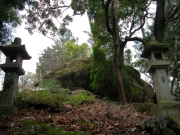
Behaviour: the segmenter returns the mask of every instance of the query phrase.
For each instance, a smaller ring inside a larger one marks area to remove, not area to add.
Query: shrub
[[[38,104],[47,104],[45,105],[56,107],[57,103],[59,105],[63,105],[63,101],[64,103],[67,99],[67,94],[66,90],[61,87],[56,81],[52,79],[50,79],[42,81],[40,87],[44,89],[45,90],[30,91],[32,90],[23,90],[23,91],[18,93],[17,100],[17,106],[18,104],[21,108],[22,107],[26,106],[27,103]]]
[[[44,123],[38,123],[37,120],[29,121],[31,120],[24,120],[19,123],[19,127],[17,127],[11,131],[12,133],[13,134],[18,132],[22,134],[31,135],[46,135],[44,134],[49,135],[91,135],[87,133],[86,133],[82,131],[78,131],[77,133],[69,132],[64,132],[62,127],[55,128],[55,127],[50,126],[50,124]]]
[[[133,81],[134,81],[132,77],[131,76],[134,72],[134,68],[131,66],[124,66],[122,69],[121,74],[122,80],[124,87],[125,92],[127,97],[129,100],[130,101],[132,101],[134,95],[139,96],[141,96],[141,89],[140,89],[136,86],[134,86]]]
[[[91,102],[89,103],[94,102],[95,97],[93,96],[87,96],[89,95],[85,92],[77,95],[75,95],[68,97],[68,101],[65,103],[70,104],[72,104],[76,106],[81,104],[85,101],[89,102]]]

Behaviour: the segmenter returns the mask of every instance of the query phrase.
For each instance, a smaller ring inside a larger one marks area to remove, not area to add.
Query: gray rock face
[[[139,127],[141,128],[139,129],[149,132],[154,135],[165,135],[165,131],[171,132],[168,130],[171,129],[172,130],[178,135],[180,134],[180,116],[167,116],[162,115],[158,116],[154,116],[147,119],[143,122],[141,123]],[[167,128],[168,128],[170,129],[166,129]]]

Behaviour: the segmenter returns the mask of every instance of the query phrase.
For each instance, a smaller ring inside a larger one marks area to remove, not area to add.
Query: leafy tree
[[[172,75],[171,88],[171,94],[172,94],[176,97],[177,97],[175,93],[177,93],[178,90],[179,92],[178,72],[179,68],[178,64],[179,60],[178,51],[179,46],[178,41],[179,40],[178,37],[179,32],[178,28],[179,26],[177,22],[178,22],[180,16],[179,15],[179,8],[180,2],[176,0],[168,1],[162,0],[164,1],[157,1],[156,4],[157,5],[155,18],[154,19],[154,24],[151,25],[149,29],[152,29],[150,30],[154,31],[154,35],[157,41],[160,42],[171,43],[171,45],[167,53],[168,59],[171,60],[172,63],[169,68],[169,73],[168,71],[170,78]],[[135,66],[137,66],[139,67],[141,72],[144,72],[148,65],[147,60],[142,59],[135,62]],[[135,46],[136,50],[140,50],[144,47],[143,46],[142,44],[137,44],[137,42]],[[145,38],[143,39],[147,41],[149,35],[150,35],[147,31],[146,36]],[[176,84],[175,86],[173,85]]]
[[[25,75],[21,76],[20,75],[18,86],[20,91],[25,90],[23,89],[29,90],[27,89],[31,90],[35,88],[34,87],[33,85],[35,80],[35,74],[30,72],[27,72]]]
[[[93,27],[92,26],[93,35],[97,34],[98,38],[95,38],[96,42],[96,46],[93,46],[93,52],[91,56],[93,57],[93,58],[90,65],[91,69],[90,73],[90,77],[93,81],[91,85],[95,93],[105,97],[116,97],[116,89],[114,89],[115,87],[115,81],[113,75],[113,70],[112,55],[108,55],[111,54],[112,54],[113,49],[112,48],[113,44],[112,41],[112,37],[107,32],[103,32],[101,36],[100,33],[101,32],[95,31],[98,29],[93,29]],[[110,49],[105,49],[105,47],[109,48]]]
[[[13,29],[17,27],[19,25],[20,25],[22,17],[19,15],[19,11],[23,10],[25,8],[25,4],[29,1],[27,0],[1,0],[0,3],[0,45],[2,45],[6,44],[10,42],[12,37],[12,33]]]
[[[99,1],[93,0],[89,1],[87,0],[83,1],[79,0],[74,0],[68,5],[63,1],[59,2],[55,1],[46,0],[44,1],[33,1],[32,6],[28,11],[29,13],[27,17],[28,30],[31,34],[37,28],[41,33],[45,35],[49,33],[54,36],[56,34],[65,32],[67,25],[74,19],[68,15],[65,16],[59,28],[54,24],[52,17],[57,18],[61,16],[65,10],[61,9],[67,9],[71,7],[74,11],[74,15],[82,15],[88,8],[89,18],[91,19],[91,23],[96,22],[96,28],[102,32],[103,30],[108,32],[113,38],[113,71],[114,77],[117,87],[119,98],[124,102],[126,102],[126,98],[121,78],[119,69],[121,70],[123,66],[124,50],[125,47],[128,42],[137,40],[144,44],[147,42],[142,39],[137,37],[133,37],[134,34],[143,27],[147,18],[154,18],[154,28],[153,32],[155,37],[158,42],[163,42],[165,31],[168,24],[177,19],[179,19],[179,10],[180,6],[179,1],[175,0],[171,1],[161,0],[156,1],[157,8],[155,13],[155,17],[150,15],[149,16],[148,8],[152,1],[140,0],[129,0],[123,1],[109,0],[105,1],[103,0]]]
[[[52,47],[48,47],[45,49],[44,50],[40,55],[39,59],[39,63],[36,63],[37,67],[36,73],[40,75],[41,74],[42,76],[46,74],[46,73],[56,69],[57,68],[63,63],[67,61],[67,56],[66,58],[63,54],[65,53],[65,45],[68,40],[71,39],[72,42],[75,43],[77,42],[78,38],[75,39],[75,38],[72,34],[71,30],[67,29],[63,36],[58,40],[56,40],[55,45],[52,45]]]
[[[96,45],[96,41],[94,40],[93,35],[92,33],[87,31],[82,31],[87,34],[88,34],[89,38],[87,41],[91,46],[92,47]]]
[[[81,57],[86,57],[90,55],[91,51],[91,50],[88,45],[89,44],[84,43],[81,45],[74,44],[73,41],[69,40],[68,40],[66,44],[63,46],[59,45],[61,44],[52,45],[52,47],[47,47],[47,49],[44,49],[44,50],[39,58],[39,63],[37,63],[37,67],[36,71],[37,73],[41,72],[42,76],[51,71],[53,71],[57,69],[61,64],[70,60],[71,59],[73,59]]]
[[[177,20],[176,20],[167,27],[167,33],[165,35],[165,42],[170,43],[171,43],[170,47],[167,53],[167,56],[170,61],[171,59],[171,65],[169,67],[168,71],[169,71],[168,73],[170,77],[172,77],[171,83],[170,88],[171,86],[171,94],[177,99],[175,100],[179,100],[180,95],[179,94],[179,81],[180,73],[179,75],[180,67],[179,63],[180,59],[179,54],[180,43],[179,40],[180,42],[179,35],[179,29],[178,29],[180,26],[177,22],[179,21]]]
[[[91,50],[88,45],[89,44],[84,43],[81,45],[74,44],[71,40],[68,40],[66,44],[65,45],[65,53],[63,55],[68,58],[66,59],[69,61],[71,59],[82,57],[86,57],[90,55],[91,51]]]

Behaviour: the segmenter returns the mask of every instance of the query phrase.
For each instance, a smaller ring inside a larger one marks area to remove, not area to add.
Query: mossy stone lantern
[[[14,42],[10,45],[2,46],[0,46],[0,50],[5,54],[6,58],[6,59],[5,63],[0,65],[0,68],[5,72],[5,76],[4,81],[3,88],[1,93],[0,108],[9,113],[15,113],[17,110],[15,103],[18,90],[18,84],[19,76],[24,75],[25,73],[24,69],[22,67],[23,60],[30,60],[31,58],[27,52],[25,46],[26,45],[21,45],[21,39],[19,38],[15,38]]]
[[[145,47],[141,56],[143,58],[148,58],[149,66],[147,70],[147,72],[151,73],[152,75],[154,85],[156,93],[157,101],[157,102],[162,101],[167,101],[172,100],[170,92],[168,80],[167,73],[167,69],[168,67],[171,63],[165,59],[165,53],[168,49],[170,45],[170,44],[159,43],[156,41],[154,36],[152,36],[150,37],[150,41],[149,43],[145,45]]]

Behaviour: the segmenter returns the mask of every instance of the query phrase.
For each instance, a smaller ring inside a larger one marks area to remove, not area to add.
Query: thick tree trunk
[[[119,70],[121,71],[124,64],[124,46],[125,48],[124,44],[120,44],[120,49],[119,47],[120,51],[119,49],[120,52],[119,63]]]
[[[165,11],[165,0],[157,0],[156,14],[155,18],[154,29],[154,34],[155,38],[159,43],[163,43],[164,34],[165,30],[165,15],[164,17]]]
[[[120,99],[121,100],[123,101],[121,102],[127,103],[124,89],[120,74],[119,68],[120,54],[120,49],[121,51],[120,44],[119,34],[118,21],[117,17],[116,4],[116,0],[112,0],[112,9],[113,25],[113,42],[114,46],[113,59],[113,69],[114,75],[116,82],[118,91],[118,95]]]

